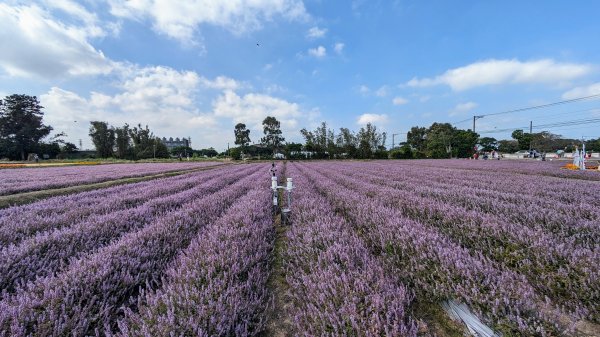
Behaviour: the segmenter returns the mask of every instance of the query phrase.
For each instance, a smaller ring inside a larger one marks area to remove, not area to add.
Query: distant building
[[[162,143],[165,144],[169,151],[177,147],[191,147],[191,138],[177,138],[173,139],[172,137],[168,138],[164,137],[161,140]]]

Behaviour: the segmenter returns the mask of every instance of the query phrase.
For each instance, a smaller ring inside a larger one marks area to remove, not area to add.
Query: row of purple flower
[[[111,164],[107,165],[52,167],[44,168],[32,168],[0,169],[0,195],[7,195],[32,191],[36,191],[54,188],[60,188],[85,184],[97,183],[117,179],[143,176],[162,173],[207,167],[222,164],[218,162],[185,162],[183,163],[151,163],[129,164]]]

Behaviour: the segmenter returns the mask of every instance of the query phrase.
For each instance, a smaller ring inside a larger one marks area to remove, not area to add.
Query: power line
[[[451,124],[454,125],[462,123],[469,121],[473,120],[471,119],[473,118],[469,118],[464,120],[462,120]]]
[[[561,122],[549,123],[545,124],[533,125],[533,129],[548,129],[567,126],[572,126],[586,124],[595,124],[600,123],[600,118],[590,118],[586,119],[581,119]],[[522,126],[524,127],[519,127],[500,129],[494,129],[479,131],[480,134],[487,133],[487,134],[492,133],[499,133],[508,132],[521,129],[525,129],[529,126]]]
[[[585,100],[593,98],[598,97],[600,98],[600,94],[594,94],[596,95],[592,95],[573,99],[556,102],[551,103],[547,104],[533,106],[522,108],[493,113],[480,115],[478,115],[482,117],[496,115],[505,114],[524,111],[529,110],[539,109],[553,106],[571,103],[574,102]]]
[[[582,126],[571,128],[564,128],[554,129],[551,131],[555,132],[559,132],[575,130],[580,130],[593,128],[597,128],[597,126],[595,125],[588,125],[590,126],[586,126],[580,127]],[[597,136],[585,136],[588,137],[592,137],[590,138],[599,137]]]
[[[600,111],[600,107],[594,107],[592,108],[584,109],[572,111],[563,112],[555,114],[547,115],[548,114],[530,116],[529,118],[535,119],[536,118],[540,117],[546,119],[556,119],[561,117],[553,118],[548,118],[551,117],[578,114],[583,112],[587,112],[597,110],[595,111]]]
[[[591,119],[582,119],[569,121],[552,123],[548,124],[543,124],[533,127],[537,129],[542,128],[550,128],[564,126],[578,125],[585,124],[591,124],[600,123],[600,118],[593,118]]]
[[[531,106],[529,107],[510,110],[481,115],[473,115],[473,127],[472,131],[475,132],[475,123],[477,120],[487,116],[494,116],[511,113],[529,110],[539,109],[564,104],[576,102],[596,97],[600,97],[600,94],[593,95],[580,97],[562,101],[545,104]],[[466,122],[468,120],[463,120],[454,124]]]
[[[595,98],[600,98],[600,93],[597,94],[566,100],[551,103],[520,108],[504,111],[493,113],[486,114],[476,115],[471,118],[465,119],[451,124],[454,125],[470,121],[473,119],[479,119],[488,116],[492,116],[512,113],[530,110],[539,109],[560,105],[581,101],[590,99]]]

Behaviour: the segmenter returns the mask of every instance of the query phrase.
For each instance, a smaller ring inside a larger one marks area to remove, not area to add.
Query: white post
[[[585,170],[585,158],[586,154],[585,149],[585,142],[583,142],[582,148],[582,152],[580,157],[581,163],[580,168],[581,170]]]
[[[292,199],[291,195],[293,187],[293,183],[292,178],[287,178],[287,188],[286,186],[288,201],[287,199],[288,205],[287,203],[287,208],[291,210],[291,205]]]
[[[277,190],[277,184],[278,184],[276,176],[272,176],[271,179],[272,182],[271,187],[273,191],[273,206],[277,206],[278,205]]]

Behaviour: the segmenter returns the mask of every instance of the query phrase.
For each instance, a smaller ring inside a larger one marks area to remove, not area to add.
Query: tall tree
[[[453,146],[456,129],[450,123],[433,123],[427,131],[426,136],[427,141],[426,148],[427,156],[433,158],[448,158],[452,156]]]
[[[498,142],[495,138],[491,137],[481,137],[478,142],[484,151],[488,151],[497,150],[499,145]]]
[[[53,128],[50,126],[44,125],[42,121],[43,117],[42,107],[39,102],[36,96],[21,95],[15,94],[6,97],[0,101],[0,148],[7,153],[2,154],[16,159],[15,157],[25,160],[27,153],[35,151],[39,146],[41,139],[49,135]]]
[[[358,145],[358,156],[361,158],[373,158],[377,151],[385,151],[386,132],[381,133],[377,131],[377,127],[371,123],[367,123],[366,127],[361,127],[357,135]]]
[[[511,153],[519,151],[519,145],[517,141],[513,140],[500,140],[498,143],[498,151],[505,153]]]
[[[307,151],[316,152],[316,158],[323,158],[330,157],[337,152],[337,146],[335,140],[335,134],[333,130],[327,128],[327,124],[323,121],[320,126],[313,131],[308,131],[304,128],[300,131],[305,140],[305,148]]]
[[[250,132],[251,131],[245,127],[247,126],[243,123],[238,123],[237,125],[236,123],[234,130],[235,140],[235,144],[241,147],[242,151],[242,153],[244,152],[246,147],[250,142],[251,141],[249,136]]]
[[[271,149],[275,153],[279,148],[285,140],[282,134],[280,127],[280,122],[274,117],[268,116],[262,121],[263,129],[265,136],[261,139],[261,143],[265,145]]]
[[[596,152],[600,151],[600,138],[596,138],[598,139],[591,139],[587,141],[586,142],[586,150],[594,151]]]
[[[149,129],[147,125],[143,129],[140,123],[138,126],[128,130],[132,141],[135,157],[135,159],[144,159],[156,157],[157,158],[169,158],[169,153],[167,147],[156,137],[153,134]]]
[[[131,146],[131,141],[129,133],[129,125],[125,124],[123,127],[117,128],[114,130],[116,138],[116,152],[115,154],[117,158],[124,159],[132,159],[133,155],[133,150]]]
[[[457,129],[454,134],[452,147],[452,156],[460,158],[467,158],[471,157],[475,153],[474,149],[477,143],[479,135],[471,130],[465,130]]]
[[[416,157],[423,157],[425,154],[427,140],[426,136],[427,132],[427,128],[423,127],[413,126],[407,134],[407,142],[416,152]]]
[[[511,135],[513,139],[517,141],[519,146],[520,150],[527,150],[530,148],[532,139],[532,135],[530,133],[526,133],[522,130],[518,129],[518,130],[513,131]]]
[[[358,141],[357,137],[349,128],[340,128],[340,132],[337,137],[336,141],[337,145],[341,152],[342,152],[343,156],[353,158],[355,157],[357,153]]]
[[[90,122],[91,126],[89,131],[89,135],[92,139],[92,141],[96,149],[97,156],[104,158],[112,157],[115,140],[115,131],[107,122],[99,121]]]

